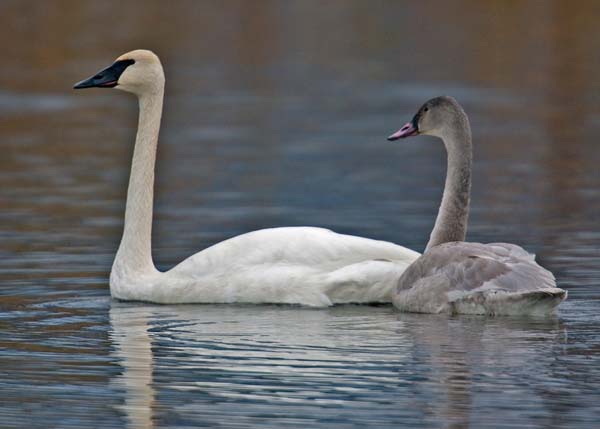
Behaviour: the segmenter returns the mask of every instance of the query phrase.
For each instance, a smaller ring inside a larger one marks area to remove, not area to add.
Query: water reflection
[[[338,307],[324,311],[266,306],[153,306],[113,303],[110,310],[114,355],[124,370],[116,382],[124,394],[124,410],[130,427],[153,427],[173,420],[217,425],[226,415],[229,425],[279,427],[284,423],[300,428],[331,418],[330,427],[343,427],[349,420],[386,426],[401,421],[411,427],[479,427],[493,425],[500,416],[487,413],[499,404],[511,402],[510,390],[518,377],[526,384],[513,392],[526,402],[530,386],[548,361],[561,355],[561,345],[566,339],[566,328],[556,319],[527,319],[460,317],[397,314],[390,308]],[[549,406],[544,412],[547,421],[556,421],[553,408]],[[361,416],[364,406],[372,411]],[[265,412],[270,416],[268,420],[261,419]],[[526,406],[522,411],[527,416]]]
[[[441,396],[441,401],[423,404],[427,411],[446,427],[451,428],[480,427],[487,424],[492,425],[502,417],[496,414],[487,415],[481,409],[490,405],[491,398],[485,396],[486,390],[502,389],[510,375],[520,372],[524,367],[534,369],[540,355],[548,353],[547,347],[553,349],[568,338],[566,328],[557,318],[537,319],[539,320],[512,318],[487,319],[479,317],[442,317],[434,315],[428,316],[402,314],[398,317],[405,322],[405,330],[415,344],[415,348],[431,368],[426,384],[434,382]],[[424,397],[422,388],[418,388],[420,397]],[[525,373],[525,378],[535,375]]]
[[[152,341],[148,331],[148,324],[152,314],[150,308],[142,306],[125,306],[117,304],[111,305],[109,313],[112,330],[110,337],[113,344],[113,355],[123,368],[123,372],[113,380],[118,389],[124,392],[124,405],[120,408],[125,412],[127,419],[127,427],[134,429],[153,428],[152,410],[155,400],[155,392],[153,386],[153,365],[154,359],[152,351]]]

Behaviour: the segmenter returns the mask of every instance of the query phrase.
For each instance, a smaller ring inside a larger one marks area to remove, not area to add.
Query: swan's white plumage
[[[416,252],[387,242],[339,234],[326,229],[307,227],[290,227],[259,230],[238,236],[210,247],[188,258],[169,271],[162,273],[155,270],[144,275],[115,267],[111,275],[111,292],[115,298],[127,300],[139,300],[163,303],[277,303],[325,306],[342,303],[390,302],[392,291],[405,268],[420,255]]]
[[[152,263],[151,240],[154,170],[164,91],[164,73],[158,57],[150,51],[136,50],[120,56],[117,61],[133,61],[124,69],[112,65],[121,72],[115,88],[136,94],[139,100],[140,114],[127,197],[124,232],[112,269],[110,279],[111,296],[124,300],[136,300],[161,303],[279,303],[324,306],[340,303],[390,302],[392,290],[403,271],[420,254],[391,243],[338,234],[325,229],[304,227],[267,229],[240,235],[206,249],[188,258],[167,272],[159,272]],[[90,79],[100,79],[108,73],[109,68]]]

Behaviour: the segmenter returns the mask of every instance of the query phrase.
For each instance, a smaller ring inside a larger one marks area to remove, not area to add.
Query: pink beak
[[[413,122],[408,122],[408,123],[404,125],[401,129],[396,132],[388,137],[387,140],[392,141],[416,135],[418,134],[418,130],[413,124]]]

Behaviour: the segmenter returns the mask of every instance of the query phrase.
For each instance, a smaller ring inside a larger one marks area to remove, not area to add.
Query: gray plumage
[[[403,274],[394,293],[394,303],[400,310],[431,313],[518,314],[544,313],[550,311],[566,296],[566,292],[557,288],[553,274],[536,263],[533,256],[518,246],[505,243],[492,243],[488,244],[461,242],[450,242],[433,247],[414,262]]]
[[[394,306],[404,311],[434,313],[505,314],[550,314],[567,295],[566,291],[556,287],[554,275],[534,262],[536,258],[517,245],[502,243],[481,244],[464,242],[466,234],[470,199],[472,154],[471,131],[467,116],[459,104],[452,97],[438,97],[423,104],[413,119],[390,139],[401,138],[419,134],[433,135],[442,139],[448,154],[447,174],[441,206],[425,252],[403,274],[393,295]]]

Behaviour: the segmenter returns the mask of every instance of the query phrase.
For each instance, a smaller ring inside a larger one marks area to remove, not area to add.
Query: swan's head
[[[465,119],[466,115],[460,105],[454,98],[446,96],[440,96],[427,101],[417,112],[411,121],[407,123],[399,130],[388,137],[388,141],[392,141],[421,134],[434,136],[442,138],[448,132],[449,132]]]
[[[135,50],[119,56],[112,65],[98,72],[93,76],[78,83],[73,87],[77,89],[90,88],[94,87],[103,88],[116,88],[133,93],[139,96],[145,93],[153,92],[164,87],[164,73],[159,59],[153,52],[146,50]]]

